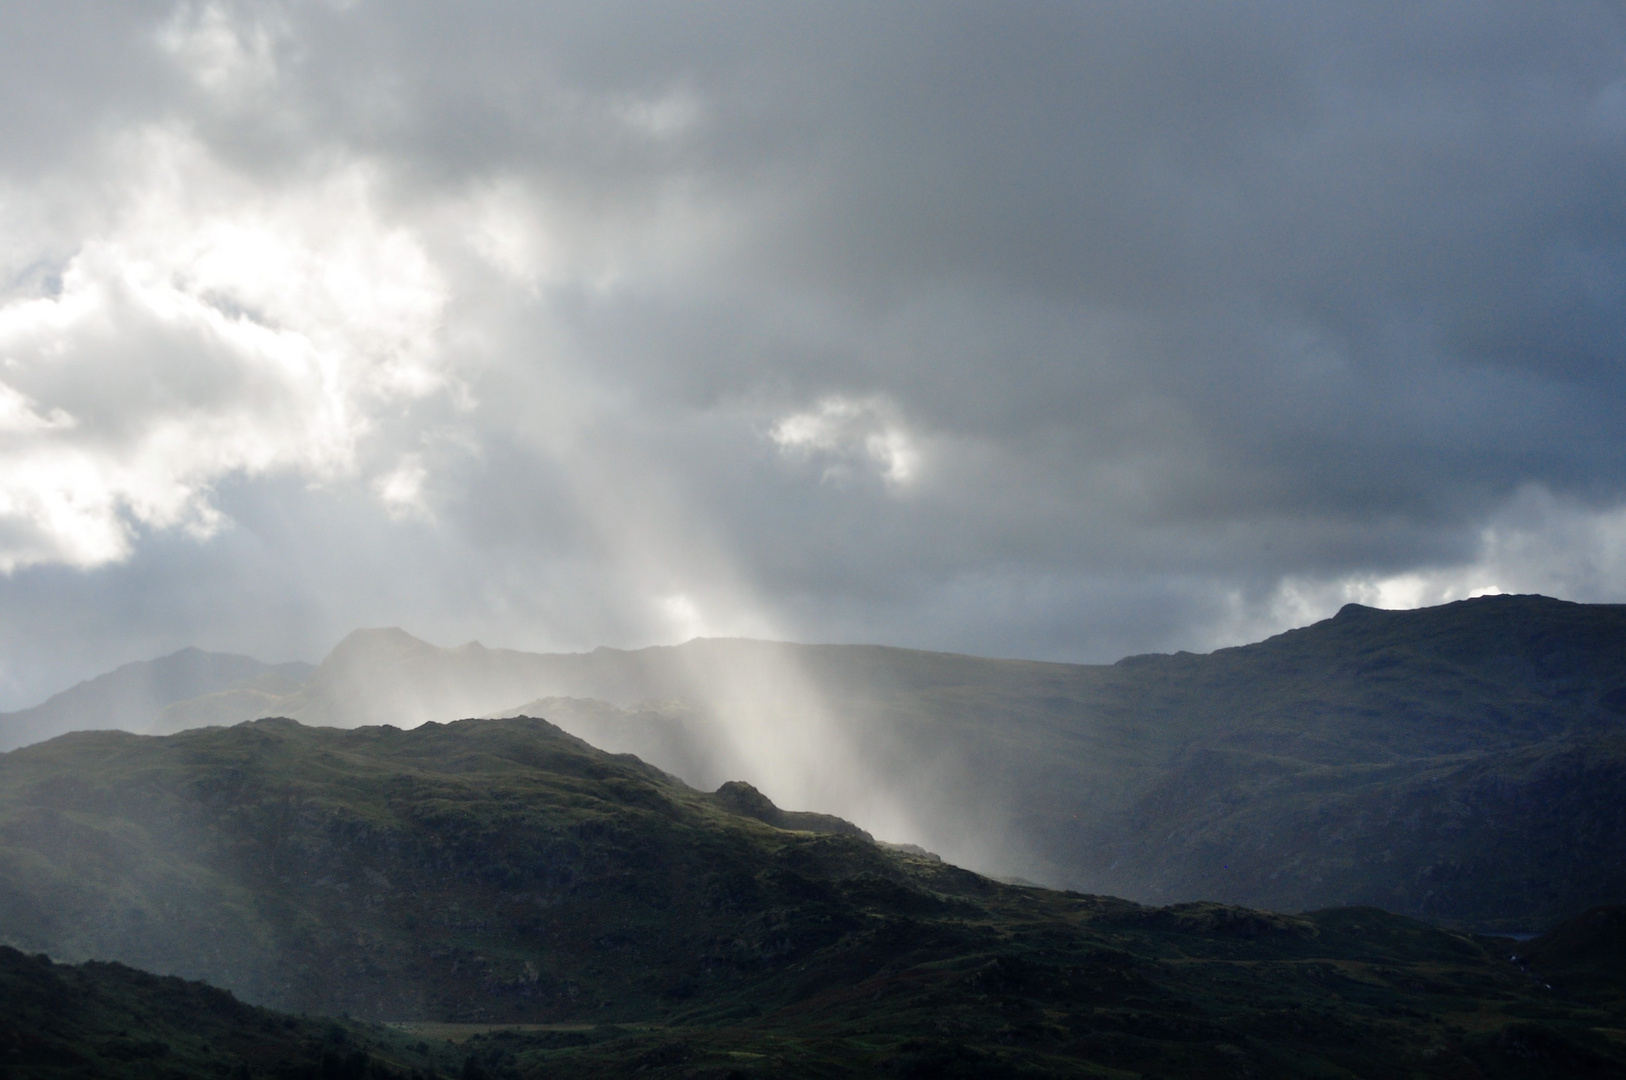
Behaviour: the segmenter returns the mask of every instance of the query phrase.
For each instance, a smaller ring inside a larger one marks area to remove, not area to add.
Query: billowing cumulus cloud
[[[823,399],[816,407],[785,416],[774,425],[770,436],[788,457],[817,460],[822,464],[821,480],[842,481],[857,471],[873,471],[890,484],[901,487],[915,478],[921,467],[921,451],[888,402],[878,398],[856,400],[838,396]]]
[[[131,132],[108,152],[125,190],[98,207],[99,226],[31,288],[0,303],[0,391],[8,443],[0,453],[0,571],[52,562],[87,568],[129,558],[141,528],[184,528],[202,542],[222,525],[210,488],[226,475],[297,471],[317,481],[356,468],[358,447],[383,409],[445,390],[450,378],[434,348],[445,287],[411,234],[376,219],[370,204],[368,171],[355,164],[273,191],[221,166],[186,136],[160,129]],[[55,210],[49,191],[17,199],[18,214]],[[385,489],[400,498],[401,479]]]
[[[1529,588],[1592,601],[1626,596],[1626,23],[1612,5],[1572,4],[1561,19],[1519,4],[866,5],[199,2],[90,6],[65,1],[0,14],[0,352],[0,697],[19,705],[78,675],[184,644],[313,657],[352,625],[399,623],[433,640],[576,648],[738,632],[1080,659],[1235,642],[1326,614],[1348,599],[1399,605]]]

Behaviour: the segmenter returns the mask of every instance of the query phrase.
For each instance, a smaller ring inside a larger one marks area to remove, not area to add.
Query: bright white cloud
[[[158,44],[202,90],[213,95],[235,98],[270,89],[275,82],[274,35],[264,21],[235,19],[222,3],[180,5],[158,35]]]
[[[557,274],[559,254],[538,217],[534,196],[519,182],[510,178],[482,183],[467,196],[448,205],[448,228],[458,234],[475,253],[513,282],[533,292]]]
[[[1466,565],[1385,575],[1361,574],[1319,581],[1290,576],[1281,582],[1260,612],[1245,616],[1239,597],[1235,611],[1246,628],[1228,626],[1214,644],[1229,644],[1307,624],[1331,616],[1345,604],[1354,603],[1381,609],[1398,610],[1437,605],[1485,595],[1494,595],[1519,589],[1505,589],[1495,581],[1497,568],[1478,562]]]
[[[678,640],[688,640],[706,635],[706,624],[698,606],[689,595],[681,593],[676,593],[659,599],[658,606],[663,617],[674,628]]]
[[[1626,509],[1601,509],[1558,497],[1534,484],[1519,491],[1481,530],[1476,550],[1464,561],[1383,573],[1367,572],[1327,576],[1291,575],[1282,578],[1263,600],[1251,600],[1239,590],[1231,592],[1224,613],[1192,645],[1210,648],[1253,640],[1329,617],[1349,602],[1392,611],[1433,606],[1486,595],[1538,593],[1582,602],[1616,602],[1626,591]]]
[[[885,397],[854,398],[831,395],[811,409],[786,416],[775,424],[769,435],[786,456],[817,460],[824,465],[822,476],[827,481],[840,481],[861,470],[877,474],[892,486],[904,485],[917,477],[923,461],[920,445],[904,426],[896,408]]]
[[[30,434],[73,427],[74,419],[60,409],[52,409],[48,415],[40,415],[34,402],[9,386],[0,383],[0,435],[15,434]]]
[[[435,346],[446,288],[415,236],[385,220],[376,206],[374,177],[354,162],[287,189],[249,181],[223,166],[182,133],[150,128],[120,147],[130,197],[102,216],[110,225],[80,240],[53,294],[20,297],[0,306],[0,571],[50,561],[88,568],[126,557],[137,529],[183,527],[204,537],[223,522],[211,499],[212,486],[227,475],[289,471],[322,481],[357,469],[359,447],[385,412],[455,385]],[[417,495],[409,469],[379,489],[393,512]],[[6,205],[9,213],[52,208],[48,192]]]
[[[409,454],[396,469],[381,475],[374,480],[374,488],[392,518],[399,519],[409,517],[429,517],[428,508],[424,500],[424,486],[429,474],[418,454]]]
[[[0,219],[0,565],[108,566],[76,601],[47,573],[0,577],[13,635],[1,671],[45,671],[63,654],[117,661],[193,643],[305,656],[355,625],[394,622],[551,647],[649,643],[699,632],[867,640],[1069,660],[1239,641],[1333,612],[1342,602],[1420,603],[1493,587],[1615,601],[1624,595],[1619,357],[1626,334],[1626,240],[1613,211],[1626,167],[1626,38],[1614,14],[1585,5],[1563,20],[1439,7],[1404,23],[1343,8],[1226,5],[1200,17],[1142,5],[1122,17],[1085,5],[1011,8],[993,35],[974,11],[930,5],[870,17],[813,6],[756,13],[666,5],[632,18],[603,5],[238,0],[66,3],[1,8]],[[287,612],[246,621],[230,599],[158,620],[131,596],[221,596],[247,579],[276,581]],[[189,559],[145,538],[162,529],[216,538]],[[1526,482],[1557,494],[1523,515],[1500,513]]]

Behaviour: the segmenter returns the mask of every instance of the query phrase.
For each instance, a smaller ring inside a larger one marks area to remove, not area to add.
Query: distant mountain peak
[[[374,628],[359,628],[351,631],[335,646],[329,656],[345,651],[360,649],[395,648],[434,648],[436,647],[399,627],[378,627]]]
[[[398,663],[405,659],[430,656],[442,652],[440,648],[413,635],[398,627],[364,628],[351,631],[322,659],[315,677],[318,681],[332,678],[335,672],[346,672],[379,663]]]
[[[251,657],[187,647],[153,660],[132,662],[69,688],[30,708],[0,715],[0,752],[39,741],[68,731],[117,728],[135,732],[149,732],[172,706],[233,691],[285,692],[303,682],[313,668],[301,662],[267,664]]]

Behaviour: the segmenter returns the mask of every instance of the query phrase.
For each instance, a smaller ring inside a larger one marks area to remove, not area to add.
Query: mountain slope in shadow
[[[340,732],[277,719],[156,739],[108,732],[72,735],[0,757],[0,927],[17,944],[65,957],[110,956],[213,981],[247,999],[291,1009],[413,1022],[403,1037],[346,1022],[322,1032],[308,1020],[262,1013],[208,988],[98,963],[67,969],[0,949],[0,1052],[25,1075],[439,1076],[461,1055],[463,1076],[754,1076],[1193,1077],[1236,1076],[1613,1077],[1626,1075],[1626,1052],[1609,1037],[1626,1017],[1603,996],[1556,997],[1496,940],[1478,939],[1366,908],[1287,916],[1216,904],[1147,908],[1119,900],[1011,886],[875,844],[844,822],[782,811],[746,786],[703,794],[634,758],[602,753],[540,720],[516,718]],[[472,1037],[453,1052],[427,1041],[448,1032]]]
[[[841,815],[879,836],[913,842],[977,870],[1158,903],[1205,898],[1287,910],[1356,903],[1487,928],[1532,931],[1579,910],[1626,896],[1621,737],[1626,736],[1626,608],[1500,595],[1410,612],[1348,606],[1334,618],[1257,643],[1210,654],[1130,657],[1113,665],[1074,665],[986,659],[872,646],[815,646],[736,640],[697,640],[681,646],[552,656],[480,647],[437,648],[397,630],[352,633],[300,687],[260,706],[314,724],[415,723],[471,715],[540,714],[608,749],[636,754],[704,789],[743,778],[773,798]],[[187,724],[211,719],[209,697],[170,706]],[[217,722],[242,720],[240,694]]]
[[[151,1080],[211,1080],[221,1077],[355,1078],[359,1080],[420,1080],[452,1074],[469,1058],[447,1045],[435,1047],[386,1028],[339,1019],[292,1016],[246,1005],[228,992],[201,983],[163,977],[115,963],[93,962],[70,967],[0,946],[0,1075],[31,1080]]]

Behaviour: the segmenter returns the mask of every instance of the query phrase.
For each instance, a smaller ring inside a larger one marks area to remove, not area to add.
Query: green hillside
[[[1538,929],[1583,908],[1626,896],[1626,608],[1567,604],[1535,597],[1496,597],[1415,612],[1382,612],[1350,606],[1332,620],[1252,646],[1200,657],[1149,658],[1133,663],[1115,693],[1159,696],[1134,708],[1185,730],[1185,740],[1124,804],[1077,834],[1066,862],[1096,868],[1096,884],[1154,902],[1196,895],[1292,910],[1332,903],[1367,903],[1412,914],[1511,929]]]
[[[354,632],[308,678],[282,696],[244,687],[168,704],[161,724],[234,723],[262,710],[338,727],[533,712],[607,749],[630,752],[704,789],[743,779],[777,800],[845,817],[882,839],[912,841],[979,871],[1157,903],[1212,899],[1289,911],[1358,903],[1481,929],[1538,930],[1581,909],[1626,898],[1626,806],[1621,738],[1626,738],[1626,608],[1503,595],[1408,612],[1348,606],[1333,618],[1258,643],[1202,655],[1143,656],[1096,666],[985,659],[871,646],[821,646],[707,639],[667,648],[547,656],[469,645],[443,650],[396,630]],[[90,705],[73,714],[79,727],[112,726]]]
[[[897,777],[926,820],[969,833],[980,820],[1001,823],[995,842],[959,848],[943,833],[922,837],[927,846],[994,870],[1152,903],[1211,899],[1282,910],[1360,904],[1478,927],[1534,931],[1590,906],[1626,897],[1626,608],[1503,595],[1413,611],[1382,611],[1351,605],[1331,619],[1259,643],[1202,655],[1144,656],[1098,667],[995,661],[849,646],[789,647],[880,776]],[[731,653],[742,664],[754,645],[701,642],[683,648]]]
[[[693,1076],[1545,1077],[1626,1075],[1619,979],[1551,990],[1511,942],[1478,939],[1365,908],[1286,916],[1208,903],[1149,909],[1121,900],[1004,885],[935,860],[880,846],[837,818],[783,811],[743,784],[713,796],[689,788],[639,761],[602,753],[537,719],[341,731],[272,720],[157,739],[105,732],[68,736],[0,758],[0,926],[13,945],[68,961],[94,957],[207,980],[261,1006],[412,1024],[394,1030],[274,1018],[208,989],[103,963],[68,969],[0,952],[4,1050],[22,1076],[245,1075],[338,1077],[350,1061],[378,1076],[436,1070],[496,1077]],[[55,1054],[51,1073],[27,1054]]]
[[[1291,918],[1206,904],[1159,910],[1043,895],[1006,911],[996,933],[954,932],[951,920],[918,917],[866,942],[874,956],[836,947],[790,967],[798,988],[788,1005],[732,996],[713,1003],[710,1016],[621,1024],[378,1024],[283,1014],[250,1006],[220,989],[98,961],[69,967],[0,947],[0,1075],[14,1078],[369,1080],[585,1077],[912,1077],[1373,1078],[1543,1080],[1626,1077],[1620,971],[1593,970],[1586,990],[1548,988],[1574,958],[1553,957],[1555,975],[1524,957],[1497,958],[1506,941],[1470,940],[1365,908]],[[1586,934],[1588,928],[1565,926],[1551,936]]]
[[[279,719],[158,739],[106,732],[72,735],[0,757],[0,925],[12,945],[65,958],[109,958],[226,985],[259,1002],[317,1012],[471,1019],[643,1015],[655,1000],[680,1004],[695,956],[719,952],[714,980],[746,978],[754,955],[782,947],[756,909],[800,904],[805,873],[897,876],[899,862],[863,837],[784,831],[730,811],[715,797],[694,791],[635,759],[606,756],[540,720],[524,719],[338,732]],[[964,873],[931,864],[927,874]],[[778,869],[758,880],[759,864]]]
[[[1626,606],[1573,604],[1541,597],[1497,596],[1415,611],[1383,611],[1351,605],[1331,619],[1254,644],[1210,653],[1133,657],[1105,667],[990,660],[860,646],[780,646],[749,642],[694,642],[680,648],[688,669],[713,674],[789,655],[872,771],[920,808],[921,843],[978,868],[1155,903],[1211,899],[1282,910],[1360,904],[1487,929],[1536,931],[1581,909],[1626,898]]]
[[[150,974],[115,963],[93,962],[79,966],[55,965],[47,958],[0,947],[0,1077],[35,1080],[126,1080],[273,1077],[331,1080],[417,1080],[457,1074],[469,1057],[452,1047],[409,1038],[396,1030],[339,1019],[298,1017],[254,1007],[213,986]]]

